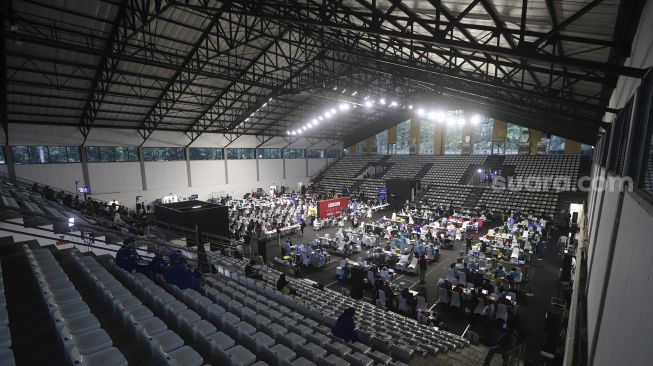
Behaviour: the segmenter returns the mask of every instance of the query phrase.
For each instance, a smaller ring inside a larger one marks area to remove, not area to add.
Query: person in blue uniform
[[[135,239],[131,237],[123,240],[123,246],[117,251],[115,261],[116,265],[130,272],[137,269],[138,263],[141,259],[135,248]]]
[[[358,340],[354,318],[355,310],[353,307],[349,307],[338,318],[336,323],[332,329],[332,334],[337,337],[343,339],[345,342],[354,341],[354,342]]]

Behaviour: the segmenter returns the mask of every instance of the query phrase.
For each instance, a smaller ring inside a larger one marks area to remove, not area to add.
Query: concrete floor
[[[544,261],[534,263],[531,267],[535,272],[535,281],[530,294],[518,294],[518,301],[520,305],[519,313],[516,325],[520,335],[520,342],[527,342],[527,357],[533,365],[543,364],[545,360],[540,357],[539,352],[543,343],[544,321],[545,312],[551,297],[559,296],[557,281],[557,275],[562,261],[551,244],[544,253]],[[448,330],[456,334],[462,334],[468,326],[479,334],[483,343],[492,344],[498,329],[492,321],[480,320],[464,314],[461,310],[441,305],[435,305],[438,295],[436,285],[439,278],[445,278],[450,264],[456,262],[464,249],[464,243],[455,243],[453,248],[447,249],[441,249],[438,261],[429,263],[426,277],[427,305],[441,317],[448,326]],[[348,281],[338,281],[336,274],[336,268],[344,257],[332,254],[329,264],[322,269],[302,272],[303,277],[321,283],[326,287],[338,291],[342,288],[351,289]],[[315,231],[307,226],[303,236],[300,233],[289,235],[294,244],[314,239],[327,233],[332,234],[338,231],[337,227]],[[392,282],[397,283],[403,282],[413,290],[417,290],[419,275],[400,274]],[[275,239],[267,242],[267,260],[270,265],[274,257],[280,255],[280,249]],[[367,289],[364,297],[365,301],[373,302],[372,289]],[[380,212],[373,216],[374,221],[386,214],[391,216],[391,212]],[[557,242],[558,234],[553,232],[551,242]],[[360,254],[354,253],[349,258],[355,261]],[[498,224],[486,223],[485,230]],[[547,361],[547,365],[554,365],[559,363]]]

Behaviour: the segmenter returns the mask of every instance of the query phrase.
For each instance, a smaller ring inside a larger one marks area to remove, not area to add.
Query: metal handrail
[[[35,183],[41,187],[44,187],[48,185],[38,182],[34,181],[24,178],[16,176],[14,177],[10,176],[6,173],[0,171],[0,177],[10,182],[21,186],[30,190]],[[74,192],[63,189],[56,187],[48,186],[52,189],[58,191],[63,191],[64,193],[72,195],[73,197],[79,194],[78,192]],[[92,199],[95,201],[104,203],[108,203],[110,202],[102,200],[95,198]]]
[[[127,234],[115,229],[97,226],[93,226],[82,223],[75,223],[71,226],[69,226],[69,232],[78,229],[81,231],[98,232],[105,235],[114,235],[124,239],[135,236],[131,234]],[[7,208],[8,210],[20,213],[23,217],[40,218],[56,223],[64,225],[69,225],[69,223],[66,219],[38,213],[23,209]],[[148,242],[153,241],[151,242],[160,243],[169,246],[173,246],[176,248],[182,248],[188,251],[187,247],[181,247],[169,241],[155,236],[148,239]],[[225,243],[223,242],[212,242],[208,240],[204,243],[216,245],[222,248],[233,248],[230,242]],[[197,239],[198,233],[188,233]],[[2,221],[12,223],[6,220]]]
[[[219,258],[220,254],[209,252],[200,251],[190,247],[177,245],[173,243],[151,237],[152,241],[144,240],[136,241],[137,250],[150,254],[154,254],[162,247],[174,250],[179,249],[189,253],[195,257],[206,256],[207,261],[217,264],[220,262]],[[105,246],[93,245],[87,241],[88,237],[68,232],[67,236],[80,239],[81,243],[73,242],[69,242],[74,246],[78,245],[93,248],[114,252],[118,250]],[[2,227],[0,231],[4,231],[28,236],[36,238],[40,238],[50,240],[56,240],[56,237],[38,234],[25,230],[18,230]],[[32,228],[32,229],[41,231],[55,235],[59,234],[53,228],[52,230],[41,227]],[[93,238],[93,242],[103,243],[107,245],[120,245],[119,243],[115,243],[97,238]],[[10,221],[10,219],[0,220],[0,222],[7,224],[22,227],[22,224]],[[144,257],[151,259],[148,255]]]

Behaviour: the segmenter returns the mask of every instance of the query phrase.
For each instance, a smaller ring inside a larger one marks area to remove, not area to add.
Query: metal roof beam
[[[530,49],[520,48],[515,49],[447,38],[441,36],[437,37],[412,33],[352,24],[345,24],[328,19],[319,19],[287,14],[289,5],[270,4],[271,7],[264,8],[264,4],[259,0],[247,2],[243,0],[233,0],[233,3],[241,3],[242,9],[232,8],[231,12],[292,24],[301,24],[319,27],[348,30],[356,32],[362,32],[381,36],[385,36],[410,41],[418,41],[425,44],[430,44],[441,47],[449,47],[466,50],[490,53],[506,57],[514,57],[554,64],[585,68],[637,78],[641,78],[644,74],[645,70],[637,68],[592,61],[552,55]],[[211,7],[188,5],[177,3],[181,6],[188,6],[201,11],[211,10]],[[435,0],[428,0],[435,5]]]
[[[558,24],[553,23],[552,29],[543,36],[539,38],[534,42],[533,41],[533,46],[538,47],[544,44],[544,45],[568,26],[575,21],[584,15],[595,7],[603,2],[603,0],[594,0],[580,9],[575,13],[560,23]],[[555,14],[555,8],[549,8],[549,11],[552,11],[552,14]]]

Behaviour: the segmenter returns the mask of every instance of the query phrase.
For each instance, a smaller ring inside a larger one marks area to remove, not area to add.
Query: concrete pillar
[[[147,190],[146,174],[145,170],[144,151],[144,146],[143,148],[142,146],[138,148],[139,154],[139,159],[141,175],[142,185],[142,190],[145,191]]]
[[[372,136],[366,140],[367,144],[366,149],[367,155],[375,155],[378,150],[377,151],[376,140],[376,136]]]
[[[543,136],[543,134],[540,130],[529,129],[529,135],[530,153],[532,154],[536,154],[537,152],[537,145]]]
[[[434,155],[443,155],[444,153],[444,125],[440,123],[439,123],[435,125],[434,142]]]
[[[412,154],[419,154],[420,148],[420,131],[421,121],[418,119],[411,119],[410,124],[410,142],[409,140],[410,152]]]
[[[565,148],[564,153],[567,155],[573,155],[580,154],[581,148],[581,144],[578,142],[572,140],[566,139],[565,144]]]

